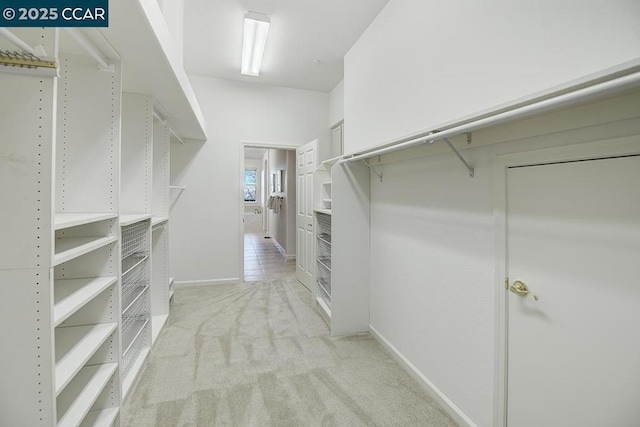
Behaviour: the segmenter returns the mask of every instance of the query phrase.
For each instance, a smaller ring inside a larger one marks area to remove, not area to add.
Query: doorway
[[[519,426],[609,425],[624,426],[636,425],[640,415],[637,403],[640,399],[640,345],[631,331],[640,323],[640,295],[638,257],[640,253],[640,194],[636,188],[640,178],[639,137],[593,145],[512,156],[497,167],[499,184],[504,195],[500,241],[504,242],[503,260],[504,284],[501,299],[503,369],[504,375],[500,425]]]
[[[287,231],[292,220],[295,225],[295,217],[291,219],[292,214],[295,214],[295,180],[291,175],[289,164],[294,160],[289,160],[295,152],[284,146],[264,146],[243,144],[241,148],[242,191],[241,203],[242,227],[241,231],[242,265],[242,276],[244,281],[255,282],[276,280],[295,273],[295,246],[291,247]]]

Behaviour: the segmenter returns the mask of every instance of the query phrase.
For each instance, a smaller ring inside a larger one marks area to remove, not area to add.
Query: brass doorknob
[[[528,287],[524,282],[520,281],[516,281],[509,287],[510,291],[517,294],[521,296],[525,296],[525,297],[529,295],[533,297],[535,301],[538,301],[538,295],[530,291]]]

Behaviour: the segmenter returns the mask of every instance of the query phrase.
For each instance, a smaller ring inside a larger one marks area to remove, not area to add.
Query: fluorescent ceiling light
[[[258,76],[260,71],[269,25],[269,19],[267,15],[254,12],[249,12],[245,15],[244,26],[244,32],[242,58],[241,75]]]

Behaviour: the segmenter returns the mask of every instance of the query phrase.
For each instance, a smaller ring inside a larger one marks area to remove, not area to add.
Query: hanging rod
[[[169,130],[172,135],[182,144],[184,145],[185,143],[184,139],[179,135],[174,130],[173,128],[169,126]]]
[[[0,35],[24,51],[33,55],[36,55],[35,49],[28,44],[10,31],[6,28],[0,26]]]
[[[169,131],[171,135],[173,135],[180,143],[184,145],[185,143],[184,139],[171,127],[167,120],[162,118],[154,109],[153,112],[153,116],[158,122],[162,122],[166,123]]]
[[[566,106],[580,102],[599,96],[613,94],[631,88],[640,84],[640,71],[628,75],[580,89],[510,110],[441,131],[435,131],[406,140],[400,140],[393,145],[348,157],[344,160],[351,161],[356,161],[419,145],[425,143],[433,143],[434,141],[473,131],[482,128],[498,124],[553,109]]]
[[[159,122],[165,122],[165,121],[154,109],[152,114],[153,114],[154,119],[155,119]]]
[[[86,51],[88,55],[92,57],[99,65],[99,69],[102,71],[114,72],[115,68],[113,64],[108,64],[96,47],[81,32],[75,28],[71,28],[67,27],[65,29],[70,36],[75,39],[78,44]]]

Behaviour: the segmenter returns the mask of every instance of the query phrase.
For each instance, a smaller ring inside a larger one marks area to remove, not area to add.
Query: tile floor
[[[272,239],[265,239],[262,231],[249,230],[244,234],[244,273],[246,282],[273,280],[285,277],[286,275],[295,274],[295,270],[296,266],[295,259],[287,260],[280,252],[274,244]]]

